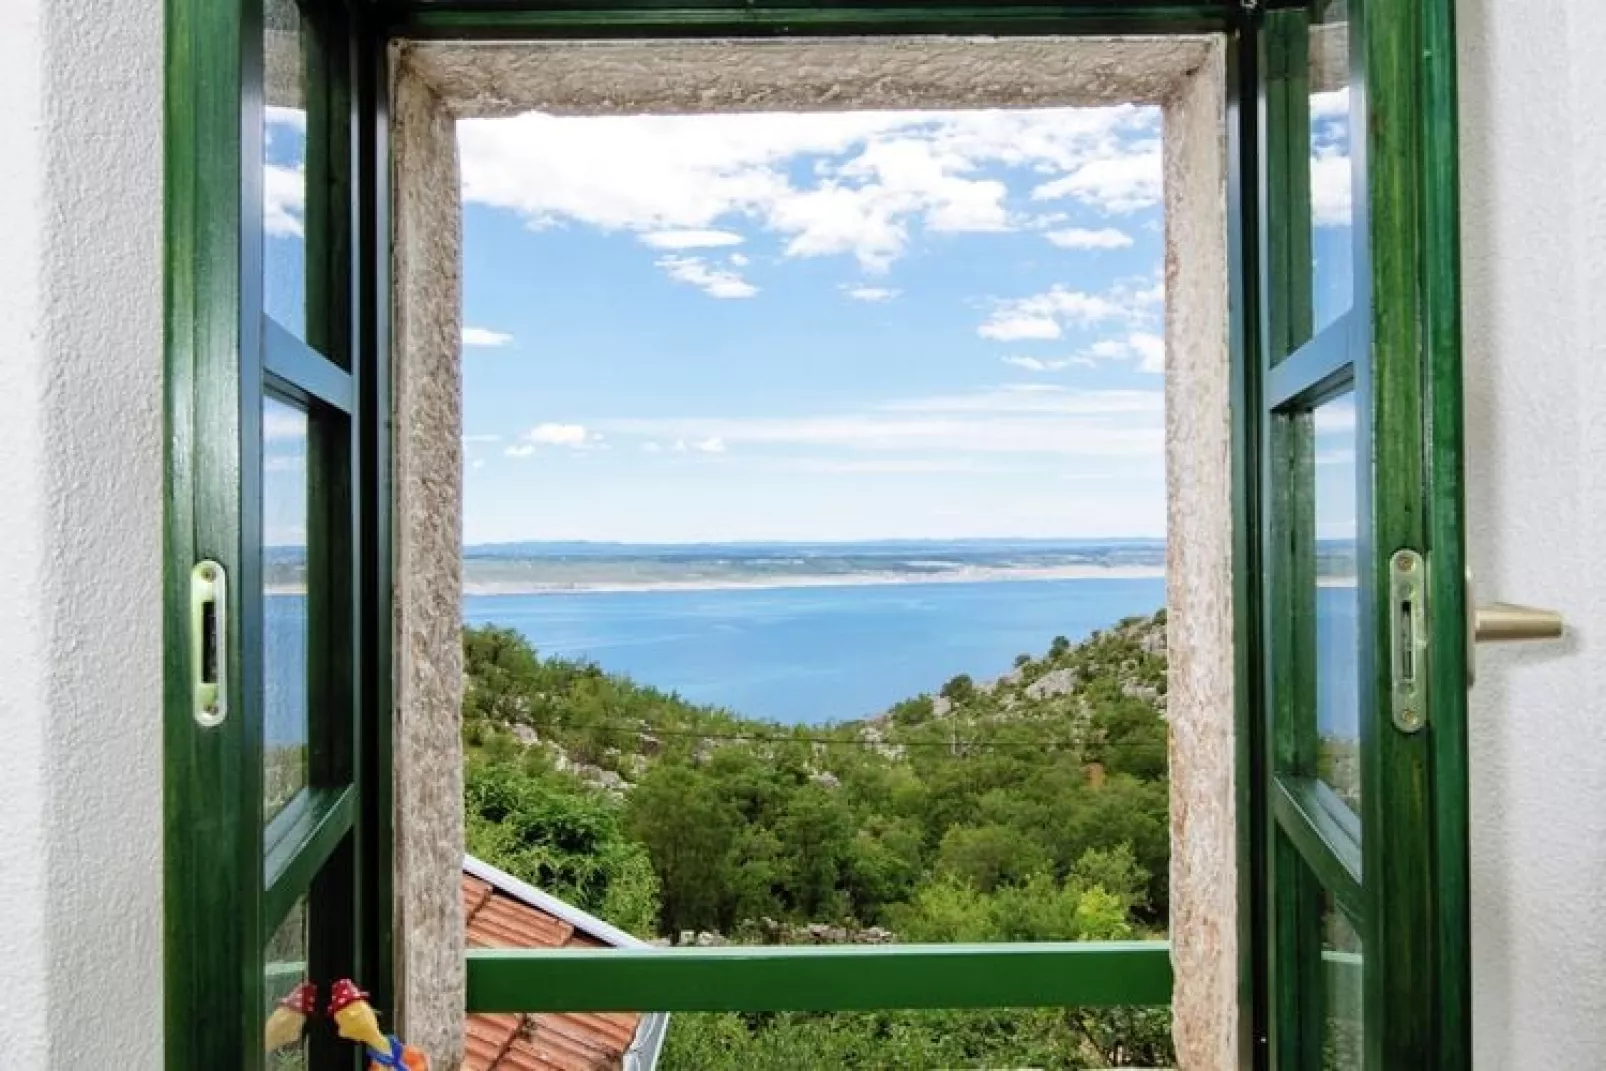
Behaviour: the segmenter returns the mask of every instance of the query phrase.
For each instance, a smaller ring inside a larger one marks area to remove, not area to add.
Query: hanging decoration
[[[368,1054],[370,1071],[429,1071],[427,1059],[421,1051],[383,1033],[378,1024],[378,1016],[368,1001],[368,994],[349,979],[340,979],[331,989],[328,1011],[335,1023],[339,1036],[364,1045]]]

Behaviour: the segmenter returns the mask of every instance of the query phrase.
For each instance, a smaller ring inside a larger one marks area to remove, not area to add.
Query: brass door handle
[[[1561,638],[1564,626],[1562,615],[1555,611],[1505,603],[1492,603],[1476,607],[1474,615],[1474,636],[1476,642],[1505,642]]]
[[[1466,574],[1466,659],[1467,685],[1470,689],[1476,681],[1476,643],[1531,641],[1561,638],[1564,633],[1564,620],[1561,614],[1552,610],[1505,603],[1476,604],[1472,570],[1468,568]]]

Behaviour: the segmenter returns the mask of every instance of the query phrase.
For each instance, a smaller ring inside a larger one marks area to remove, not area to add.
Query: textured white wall
[[[0,65],[0,543],[0,992],[5,993],[0,1067],[160,1066],[160,4],[155,0],[6,0]],[[1484,594],[1561,608],[1573,630],[1565,646],[1485,650],[1473,705],[1473,874],[1477,1056],[1480,1068],[1594,1067],[1606,1045],[1606,676],[1606,661],[1592,650],[1606,610],[1606,260],[1606,140],[1598,117],[1606,110],[1606,6],[1559,0],[1460,0],[1469,462],[1472,551]]]
[[[0,693],[0,1064],[5,1068],[159,1067],[161,1018],[160,899],[161,249],[161,0],[5,0],[0,46]]]
[[[1470,540],[1481,595],[1561,609],[1572,632],[1565,644],[1480,649],[1480,681],[1472,694],[1472,869],[1476,1059],[1479,1069],[1596,1068],[1606,1052],[1606,656],[1606,278],[1606,65],[1606,5],[1585,0],[1459,0]]]

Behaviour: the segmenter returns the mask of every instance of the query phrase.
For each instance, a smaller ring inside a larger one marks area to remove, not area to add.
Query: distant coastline
[[[523,596],[577,594],[768,590],[870,586],[980,583],[1097,579],[1153,579],[1165,577],[1163,566],[1121,566],[1069,565],[1036,567],[973,567],[917,573],[901,572],[876,572],[755,576],[744,578],[665,580],[611,580],[552,582],[513,580],[490,582],[468,580],[463,587],[465,596]]]
[[[468,596],[530,596],[576,594],[708,592],[1042,582],[1047,581],[1164,579],[1167,549],[1160,540],[1134,538],[1097,540],[982,540],[809,543],[642,544],[534,543],[467,546],[463,558],[463,591]],[[306,583],[306,560],[303,548],[269,548],[263,576],[270,594],[295,595]],[[1354,585],[1354,547],[1346,541],[1317,541],[1316,582],[1323,587]]]

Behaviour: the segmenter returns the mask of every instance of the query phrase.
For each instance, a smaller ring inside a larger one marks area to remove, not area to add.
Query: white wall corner
[[[161,842],[163,388],[162,371],[162,6],[159,0],[12,0],[0,39],[0,185],[0,236],[0,524],[0,785],[0,987],[7,995],[0,1065],[19,1068],[122,1067],[155,1071],[162,1063],[162,897]]]

